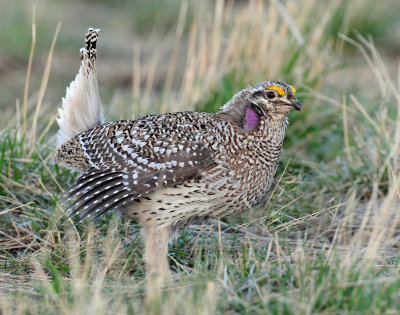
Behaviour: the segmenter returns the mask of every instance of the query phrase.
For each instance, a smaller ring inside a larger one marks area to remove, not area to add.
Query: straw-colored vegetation
[[[78,9],[108,13],[94,19],[89,12],[82,24],[81,33],[73,33],[71,43],[63,35],[63,27],[54,22],[51,36],[46,32],[44,4],[52,7],[61,3],[39,2],[31,28],[22,18],[34,10],[14,4],[0,15],[15,16],[15,27],[8,25],[0,31],[2,42],[15,38],[2,52],[23,64],[23,75],[14,83],[22,88],[14,96],[9,93],[14,75],[1,75],[5,103],[1,104],[0,157],[0,306],[3,313],[122,314],[145,313],[179,314],[246,313],[302,314],[321,313],[398,313],[400,306],[399,240],[400,236],[400,108],[399,65],[392,52],[398,52],[400,39],[394,35],[400,10],[396,0],[377,6],[370,0],[296,1],[217,1],[213,4],[173,1],[169,6],[152,1],[89,4]],[[111,214],[91,225],[84,223],[69,233],[60,224],[58,198],[78,175],[52,165],[56,127],[55,119],[62,92],[56,96],[52,90],[62,91],[73,76],[57,81],[51,71],[60,63],[58,43],[75,54],[72,58],[77,71],[79,42],[89,26],[104,28],[119,20],[116,30],[125,28],[130,14],[139,20],[129,32],[138,34],[129,41],[116,35],[112,44],[107,44],[107,36],[100,37],[98,60],[101,92],[108,117],[117,118],[146,113],[196,109],[214,112],[237,91],[249,85],[268,79],[283,80],[295,86],[306,111],[291,114],[283,159],[276,185],[263,204],[247,213],[221,221],[221,230],[213,220],[186,228],[171,247],[170,261],[175,273],[175,282],[161,291],[148,295],[138,226],[115,213]],[[101,68],[103,51],[110,50],[119,43],[130,56],[129,66]],[[30,31],[38,41],[26,43]]]

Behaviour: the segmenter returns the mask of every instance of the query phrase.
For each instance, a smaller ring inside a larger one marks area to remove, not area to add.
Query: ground
[[[373,1],[234,1],[197,2],[137,1],[58,2],[41,0],[33,8],[31,2],[1,3],[0,58],[0,170],[0,305],[3,313],[200,313],[270,313],[274,314],[349,313],[398,313],[400,306],[399,240],[400,234],[399,189],[400,97],[398,86],[400,8],[397,0],[378,5]],[[147,293],[142,254],[143,246],[138,226],[114,212],[94,224],[83,223],[69,233],[60,223],[59,197],[79,175],[52,164],[56,130],[55,117],[66,87],[76,74],[79,64],[78,56],[85,32],[89,26],[101,28],[98,50],[98,70],[100,89],[108,121],[140,114],[193,109],[214,112],[238,90],[267,79],[283,80],[294,86],[306,110],[290,114],[284,153],[275,185],[263,203],[246,213],[218,222],[214,220],[187,227],[172,245],[169,257],[176,281],[159,292]],[[32,19],[34,15],[36,43],[32,44]]]

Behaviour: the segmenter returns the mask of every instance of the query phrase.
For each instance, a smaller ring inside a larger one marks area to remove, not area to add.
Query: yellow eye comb
[[[277,86],[271,86],[267,88],[269,89],[276,90],[281,97],[285,95],[285,93],[283,89],[281,87]]]

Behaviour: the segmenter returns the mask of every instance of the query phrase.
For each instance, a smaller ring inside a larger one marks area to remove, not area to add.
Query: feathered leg
[[[167,258],[168,252],[168,245],[171,236],[171,232],[169,227],[165,227],[161,228],[156,226],[153,222],[149,222],[144,224],[143,231],[145,246],[144,259],[146,263],[148,273],[150,277],[163,278],[163,281],[167,281],[171,278],[171,274]]]
[[[145,223],[143,226],[143,233],[145,246],[144,259],[148,273],[146,284],[146,300],[149,305],[153,305],[156,303],[160,303],[163,289],[167,284],[171,282],[172,278],[167,258],[168,250],[168,245],[170,238],[171,231],[168,227],[164,228],[157,228],[154,223]]]

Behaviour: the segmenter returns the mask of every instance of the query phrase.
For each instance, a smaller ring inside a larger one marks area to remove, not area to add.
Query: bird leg
[[[171,274],[167,258],[168,250],[168,244],[170,240],[171,232],[169,227],[165,227],[161,228],[152,222],[148,222],[143,225],[143,232],[145,247],[144,256],[144,260],[146,264],[147,270],[150,277],[163,278],[163,280],[168,280],[171,278]]]

